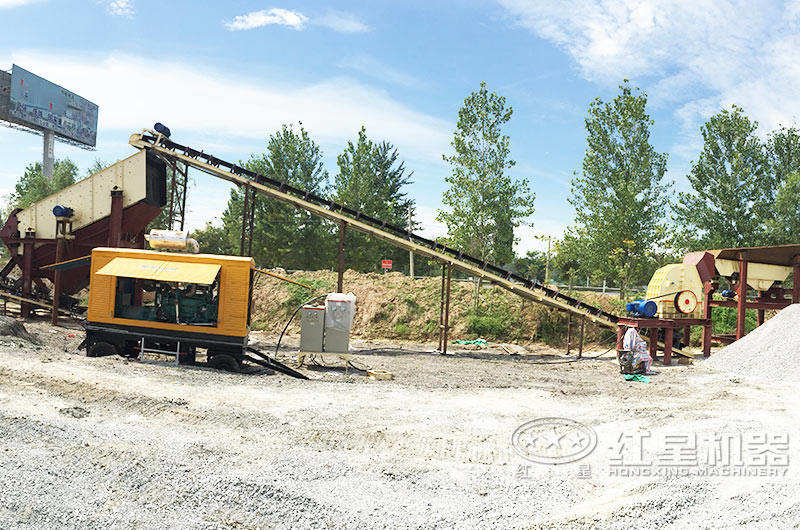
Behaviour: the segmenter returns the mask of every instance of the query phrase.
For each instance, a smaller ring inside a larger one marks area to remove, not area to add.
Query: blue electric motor
[[[649,300],[635,300],[626,304],[626,310],[630,313],[637,317],[652,318],[657,312],[658,308],[656,302]]]
[[[65,206],[60,205],[56,205],[53,209],[53,214],[57,217],[72,217],[74,212],[72,208]]]
[[[171,136],[171,132],[169,128],[159,122],[157,122],[154,126],[154,130],[168,138]]]

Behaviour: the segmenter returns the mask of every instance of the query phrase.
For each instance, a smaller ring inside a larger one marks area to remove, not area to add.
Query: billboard
[[[2,103],[0,103],[0,118],[43,130],[51,130],[57,135],[92,147],[96,145],[98,106],[87,100],[16,65],[13,65],[10,80],[10,90],[8,104],[8,118],[2,118]]]

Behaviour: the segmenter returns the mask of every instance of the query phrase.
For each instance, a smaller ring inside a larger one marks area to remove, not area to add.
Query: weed
[[[394,334],[399,337],[404,338],[410,336],[410,327],[406,324],[399,323],[394,325],[393,330]]]

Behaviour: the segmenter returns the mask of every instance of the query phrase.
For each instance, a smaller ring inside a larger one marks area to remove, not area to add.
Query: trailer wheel
[[[115,355],[117,354],[117,347],[113,344],[106,342],[100,341],[92,344],[88,347],[87,352],[87,357],[95,357]]]
[[[208,366],[215,369],[231,372],[239,372],[241,369],[241,365],[233,356],[225,354],[217,354],[209,358],[207,362]]]

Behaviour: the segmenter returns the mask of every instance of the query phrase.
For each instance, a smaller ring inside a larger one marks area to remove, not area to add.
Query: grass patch
[[[396,337],[407,338],[410,334],[410,329],[408,325],[402,323],[398,323],[393,326],[393,331]]]
[[[282,306],[285,312],[289,314],[302,304],[316,295],[320,295],[331,291],[332,285],[327,281],[319,279],[311,279],[300,277],[297,281],[311,287],[310,290],[300,286],[292,284],[288,284],[289,298],[283,302]]]

